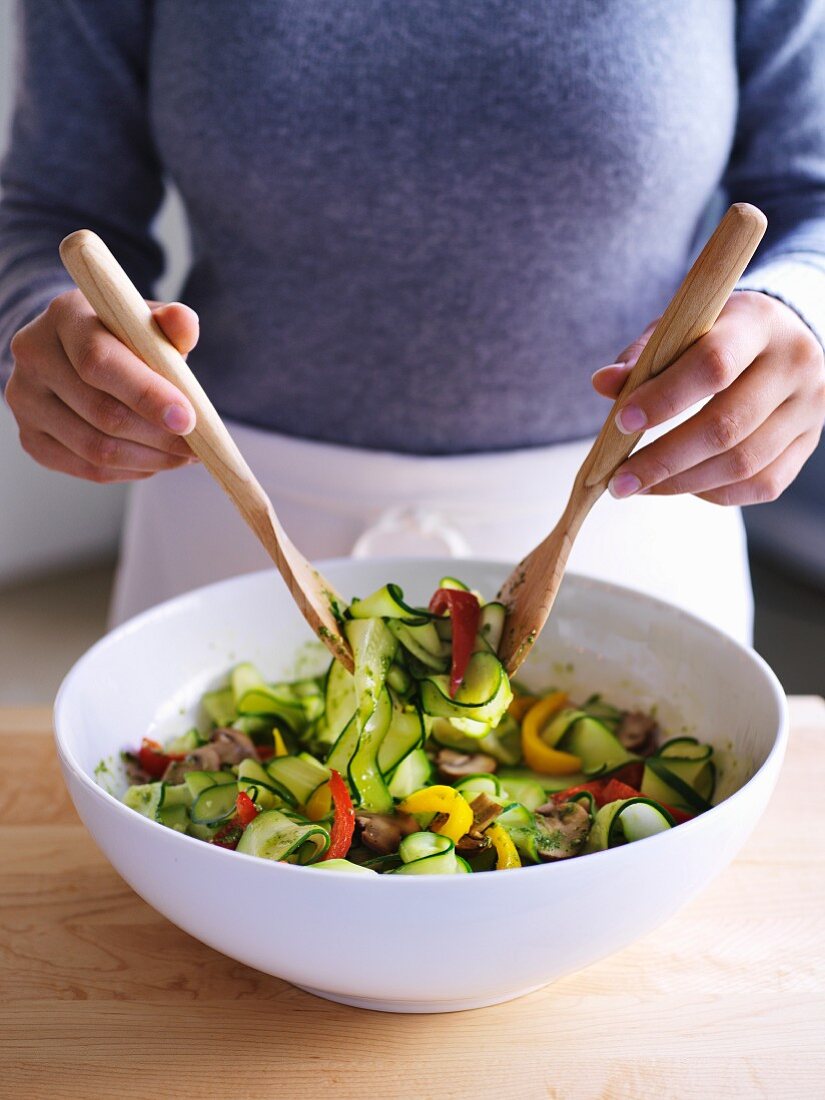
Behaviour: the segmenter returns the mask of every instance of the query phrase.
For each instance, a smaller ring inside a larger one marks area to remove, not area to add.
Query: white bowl
[[[761,659],[715,629],[669,605],[624,588],[571,575],[566,578],[551,617],[522,675],[528,684],[567,688],[579,699],[596,691],[622,706],[658,706],[663,725],[671,736],[685,731],[714,743],[723,760],[718,806],[673,830],[617,849],[543,866],[469,876],[354,876],[279,864],[226,851],[165,828],[128,809],[104,789],[123,791],[117,753],[148,733],[163,737],[186,729],[197,714],[197,700],[235,661],[252,660],[272,679],[295,675],[320,657],[279,576],[270,571],[236,578],[189,593],[141,615],[103,638],[76,664],[62,685],[55,708],[57,746],[66,782],[81,818],[115,869],[146,901],[180,927],[220,952],[330,999],[367,1008],[412,1012],[448,1011],[489,1005],[524,994],[620,949],[670,916],[732,860],[762,813],[779,773],[787,736],[786,700],[775,676]],[[321,567],[344,596],[365,595],[390,579],[400,583],[412,601],[426,601],[443,573],[454,573],[492,597],[510,567],[490,562],[415,559],[328,562]]]

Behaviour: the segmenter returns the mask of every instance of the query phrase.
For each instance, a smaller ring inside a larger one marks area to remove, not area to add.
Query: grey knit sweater
[[[0,345],[7,375],[11,334],[68,284],[56,257],[60,237],[81,225],[98,230],[148,296],[163,264],[150,230],[168,178],[180,189],[190,222],[194,260],[182,297],[200,313],[203,339],[190,360],[221,412],[242,421],[309,438],[416,453],[467,452],[552,443],[592,433],[605,412],[588,379],[660,311],[684,273],[714,195],[752,201],[766,210],[771,228],[744,285],[778,296],[825,338],[825,4],[817,0],[208,0],[28,0],[21,7],[17,110],[3,171],[0,219]]]

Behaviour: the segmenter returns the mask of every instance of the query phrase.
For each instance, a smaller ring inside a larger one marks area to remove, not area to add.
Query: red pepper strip
[[[245,827],[253,821],[259,812],[255,804],[246,792],[238,792],[236,800],[237,819],[239,820],[241,826]]]
[[[433,614],[441,616],[449,611],[452,621],[452,663],[450,681],[450,692],[454,697],[462,682],[475,645],[475,640],[478,629],[481,609],[477,598],[472,592],[443,588],[437,590],[430,601],[429,609]]]
[[[603,804],[600,800],[605,784],[604,780],[595,780],[590,782],[563,790],[552,795],[552,800],[558,804],[568,801],[577,794],[585,791],[592,794],[598,808]]]
[[[262,744],[256,746],[256,753],[259,760],[263,761],[271,759],[274,755],[275,750],[273,745],[268,745]]]
[[[615,772],[612,778],[627,784],[639,791],[643,782],[644,768],[644,761],[630,762]]]
[[[145,737],[137,754],[140,766],[152,779],[161,779],[169,763],[173,761],[179,761],[184,759],[185,753],[165,753],[160,744]]]
[[[243,828],[238,822],[237,816],[231,821],[220,829],[212,838],[211,843],[217,846],[231,850],[235,850],[243,834]]]
[[[332,770],[328,784],[333,803],[334,813],[331,834],[330,845],[324,857],[325,860],[345,858],[351,846],[355,823],[355,814],[348,787],[337,770]]]
[[[615,778],[611,778],[606,784],[601,796],[601,806],[614,801],[640,797],[640,791]]]

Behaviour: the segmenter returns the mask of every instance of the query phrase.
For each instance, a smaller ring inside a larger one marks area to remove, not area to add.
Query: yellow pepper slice
[[[331,811],[332,805],[332,799],[329,784],[330,783],[326,782],[319,785],[310,797],[305,808],[307,818],[312,821],[319,821],[326,817]]]
[[[469,804],[457,790],[445,785],[434,785],[415,792],[410,795],[399,804],[399,810],[413,814],[438,813],[447,815],[447,819],[433,831],[445,836],[457,843],[473,826],[473,812]]]
[[[496,870],[502,870],[516,868],[522,866],[518,851],[507,831],[503,826],[495,822],[486,829],[486,834],[490,839],[497,853]]]
[[[529,694],[517,694],[508,706],[508,713],[518,721],[521,722],[528,710],[533,706],[536,701],[536,697]]]
[[[276,758],[289,755],[289,751],[286,746],[281,733],[277,728],[273,728],[274,755]]]
[[[541,732],[550,720],[567,702],[567,695],[563,692],[554,692],[537,702],[527,711],[522,723],[522,750],[525,761],[530,768],[537,772],[552,775],[564,775],[576,773],[581,770],[581,759],[577,756],[551,748],[541,739]]]

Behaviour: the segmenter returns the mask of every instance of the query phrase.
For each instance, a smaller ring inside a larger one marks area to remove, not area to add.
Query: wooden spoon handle
[[[615,424],[615,415],[619,408],[640,385],[666,368],[712,328],[763,236],[767,223],[765,215],[754,206],[738,202],[729,208],[693,265],[659,321],[623,387],[622,391],[583,465],[578,481],[584,489],[603,491],[615,471],[628,457],[643,434],[624,435]]]
[[[127,346],[147,365],[178,388],[191,402],[196,414],[196,426],[185,438],[193,451],[236,504],[254,530],[266,526],[266,514],[275,517],[268,500],[208,397],[183,357],[165,335],[152,316],[151,310],[103,241],[91,231],[80,230],[66,237],[60,245],[60,255],[65,267],[106,328]]]

